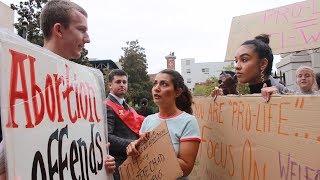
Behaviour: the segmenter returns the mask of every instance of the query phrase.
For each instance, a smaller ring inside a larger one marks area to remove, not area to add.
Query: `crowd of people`
[[[265,100],[265,101],[269,101],[272,94],[277,93],[285,95],[286,94],[309,94],[314,95],[319,94],[320,78],[320,73],[316,74],[312,68],[307,66],[302,66],[296,70],[296,83],[298,87],[298,91],[291,90],[272,77],[271,74],[273,63],[273,54],[269,44],[269,36],[265,34],[261,34],[253,39],[244,42],[237,50],[235,54],[235,72],[231,71],[222,71],[219,78],[219,86],[212,91],[211,96],[216,99],[219,95],[238,94],[236,87],[238,83],[247,84],[249,85],[250,94],[260,93]]]
[[[184,83],[183,77],[176,71],[167,69],[161,71],[157,74],[153,83],[152,92],[153,101],[157,105],[159,112],[153,114],[147,110],[148,102],[145,98],[141,100],[141,106],[137,113],[132,107],[130,107],[124,98],[128,89],[128,76],[125,71],[117,69],[111,71],[108,76],[110,92],[105,101],[105,106],[107,110],[107,114],[106,121],[108,128],[109,155],[105,158],[105,168],[107,172],[113,174],[115,180],[121,179],[117,168],[126,160],[127,156],[135,156],[139,155],[137,149],[140,143],[147,140],[148,133],[154,129],[162,122],[166,122],[173,147],[183,174],[180,179],[187,179],[193,168],[198,151],[200,142],[200,132],[197,120],[192,114],[192,95],[190,91]],[[310,67],[303,66],[297,70],[297,84],[299,87],[299,91],[293,92],[275,80],[271,75],[273,60],[273,54],[269,44],[269,37],[266,35],[260,35],[255,38],[244,42],[235,53],[235,72],[229,71],[224,71],[220,74],[219,81],[220,86],[212,92],[212,96],[234,94],[238,94],[237,89],[237,83],[245,83],[249,84],[250,94],[259,93],[268,101],[271,95],[275,93],[318,94],[320,73],[316,74]],[[44,37],[44,48],[45,48],[66,59],[76,59],[80,57],[82,49],[86,43],[90,42],[87,30],[87,13],[82,7],[68,0],[51,0],[44,7],[41,14],[41,27]],[[0,172],[5,173],[5,148],[1,142],[0,161]]]
[[[162,121],[167,122],[171,140],[184,176],[187,177],[192,170],[198,150],[200,141],[200,133],[196,118],[192,114],[191,103],[192,105],[192,97],[189,89],[185,86],[183,78],[177,71],[171,70],[165,70],[158,73],[152,91],[154,101],[159,109],[158,113],[150,115],[152,112],[147,108],[148,102],[144,98],[141,102],[141,106],[138,111],[140,114],[149,115],[147,118],[139,114],[131,107],[126,102],[124,97],[127,92],[128,84],[127,74],[122,70],[117,69],[110,72],[109,77],[108,75],[110,91],[105,101],[105,106],[107,110],[106,122],[108,127],[108,146],[111,154],[105,157],[105,168],[107,173],[112,173],[115,180],[120,179],[118,168],[129,155],[135,155],[136,146],[144,140],[149,131],[153,129]],[[88,28],[87,23],[87,13],[82,7],[68,0],[50,0],[43,8],[40,17],[40,23],[44,38],[44,48],[68,60],[73,59],[78,59],[85,44],[91,42],[87,32]],[[5,179],[6,170],[5,151],[5,147],[1,138],[0,155],[0,178]]]

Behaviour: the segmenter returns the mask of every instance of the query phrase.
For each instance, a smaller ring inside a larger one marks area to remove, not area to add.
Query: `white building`
[[[189,89],[193,89],[196,83],[199,83],[204,82],[208,79],[214,76],[218,78],[220,74],[224,67],[226,67],[232,64],[233,62],[234,61],[224,62],[209,62],[195,63],[195,59],[193,58],[184,58],[186,59],[181,59],[181,75],[183,76],[185,83],[188,87]]]
[[[14,25],[13,27],[14,21],[14,13],[12,9],[8,6],[5,4],[1,2],[0,3],[0,28],[10,29],[8,30],[13,31],[14,29]]]

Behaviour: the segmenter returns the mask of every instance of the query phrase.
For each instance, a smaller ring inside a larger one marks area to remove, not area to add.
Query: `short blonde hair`
[[[298,77],[298,75],[300,72],[300,71],[304,70],[309,71],[312,76],[314,81],[312,87],[312,91],[317,91],[318,89],[316,78],[316,75],[312,67],[306,66],[300,66],[296,71],[296,77]],[[297,81],[296,79],[296,83],[298,83]]]

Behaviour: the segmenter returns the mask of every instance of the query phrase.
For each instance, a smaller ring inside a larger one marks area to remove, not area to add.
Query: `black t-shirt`
[[[266,83],[267,87],[271,87],[272,86],[271,83],[270,79],[267,80],[263,83],[253,84],[255,85],[249,85],[250,93],[251,94],[257,93],[261,93],[261,89],[263,88],[264,83]]]

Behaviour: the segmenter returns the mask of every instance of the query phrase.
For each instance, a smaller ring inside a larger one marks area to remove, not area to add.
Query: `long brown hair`
[[[170,75],[172,79],[172,81],[174,85],[174,90],[182,89],[181,90],[181,94],[177,97],[175,101],[176,105],[179,110],[184,111],[190,114],[194,113],[193,112],[191,107],[193,102],[192,101],[192,97],[191,93],[188,88],[184,83],[184,80],[180,73],[174,70],[168,69],[166,69],[159,72],[160,73],[164,73]]]

